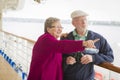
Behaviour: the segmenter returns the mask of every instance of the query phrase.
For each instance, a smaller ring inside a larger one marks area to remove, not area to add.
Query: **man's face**
[[[82,16],[74,18],[73,17],[72,22],[73,26],[74,25],[77,30],[85,31],[87,27],[87,20],[86,16]]]

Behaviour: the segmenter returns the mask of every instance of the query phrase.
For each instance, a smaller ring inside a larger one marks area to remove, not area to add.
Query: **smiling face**
[[[51,28],[47,28],[48,33],[49,33],[55,37],[55,38],[59,38],[62,32],[62,27],[60,21],[59,21],[52,23]]]
[[[44,27],[44,31],[49,33],[55,37],[55,38],[59,38],[62,32],[62,27],[60,21],[61,20],[55,17],[50,17],[46,19]]]
[[[80,17],[76,17],[72,19],[72,23],[76,29],[80,31],[81,32],[85,32],[87,28],[87,20],[86,16],[78,16]]]

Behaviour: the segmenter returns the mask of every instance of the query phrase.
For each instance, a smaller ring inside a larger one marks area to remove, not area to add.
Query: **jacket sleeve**
[[[93,56],[93,60],[94,64],[98,64],[104,62],[113,62],[114,58],[113,54],[113,50],[112,49],[108,43],[107,40],[102,37],[100,40],[100,43],[95,46],[98,47],[99,47],[99,53],[98,54],[94,54]]]

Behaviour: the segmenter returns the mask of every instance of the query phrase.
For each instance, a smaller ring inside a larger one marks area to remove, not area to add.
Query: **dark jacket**
[[[87,39],[88,40],[93,40],[98,38],[100,39],[99,41],[95,43],[96,48],[100,50],[99,51],[97,54],[92,53],[94,54],[89,54],[92,55],[93,59],[93,62],[92,62],[88,64],[81,64],[80,61],[79,61],[82,56],[81,56],[79,52],[76,52],[76,54],[70,53],[72,54],[63,54],[63,64],[64,76],[63,80],[93,80],[94,78],[94,64],[98,64],[104,62],[113,62],[114,59],[113,52],[110,46],[105,38],[99,34],[89,30],[88,32]],[[69,57],[67,56],[71,56],[75,57],[77,62],[75,64],[71,65],[67,65],[66,62],[66,57]],[[70,32],[66,38],[64,37],[65,38],[61,38],[61,40],[67,39],[70,40],[74,40],[73,32]],[[84,52],[82,53],[87,54],[89,53],[85,53]]]

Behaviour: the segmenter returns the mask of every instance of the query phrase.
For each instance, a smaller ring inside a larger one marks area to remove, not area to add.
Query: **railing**
[[[7,54],[7,58],[8,56],[10,60],[11,58],[11,61],[13,61],[15,65],[15,67],[12,65],[14,64],[11,64],[12,68],[13,66],[16,71],[17,72],[19,73],[19,71],[22,71],[23,74],[25,74],[20,77],[25,77],[24,75],[28,74],[29,70],[30,62],[31,61],[32,49],[35,41],[30,40],[19,36],[17,36],[13,34],[0,30],[0,52],[3,56],[4,58]]]
[[[4,31],[0,30],[0,45],[1,43],[0,48],[0,50],[7,54],[14,62],[15,60],[15,62],[18,68],[20,65],[23,72],[24,71],[27,75],[29,71],[29,69],[30,64],[32,53],[32,49],[35,42],[35,41],[27,39],[23,37],[18,36]],[[96,66],[98,66],[114,72],[119,74],[120,72],[120,67],[116,66],[113,64],[107,62],[103,63],[102,63]]]
[[[98,64],[98,66],[102,67],[115,72],[120,73],[120,67],[114,65],[108,62],[103,62],[105,63]]]

